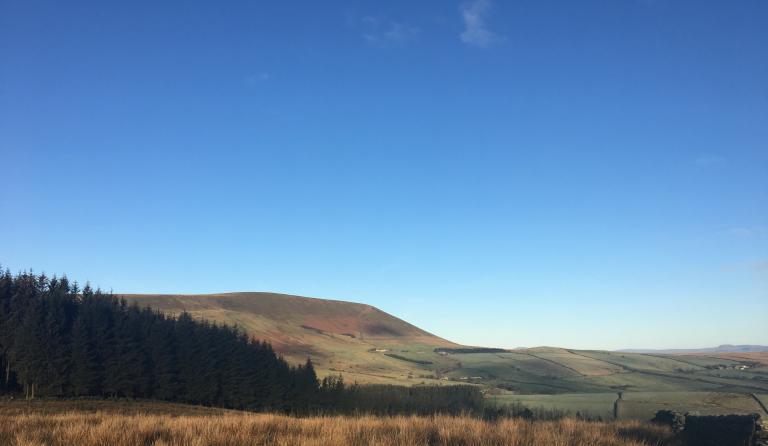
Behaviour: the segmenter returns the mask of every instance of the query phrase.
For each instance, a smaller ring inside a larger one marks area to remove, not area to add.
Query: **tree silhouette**
[[[0,365],[4,366],[0,390],[7,392],[23,392],[26,398],[84,396],[148,398],[236,408],[292,410],[308,406],[307,397],[317,392],[317,379],[312,366],[291,367],[276,355],[269,344],[256,341],[237,328],[195,320],[187,313],[174,317],[133,305],[87,285],[81,290],[65,278],[57,279],[26,272],[13,276],[7,271],[0,273]],[[293,382],[298,391],[287,391]]]

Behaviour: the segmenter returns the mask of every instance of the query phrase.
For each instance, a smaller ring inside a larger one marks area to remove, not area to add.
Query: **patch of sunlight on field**
[[[621,372],[623,369],[619,366],[614,365],[601,361],[575,354],[569,351],[555,351],[553,352],[546,352],[536,353],[536,356],[545,359],[556,362],[568,367],[582,375],[587,376],[603,376]]]
[[[642,354],[614,352],[594,351],[580,351],[579,353],[586,356],[632,370],[637,370],[663,372],[669,372],[681,369],[687,370],[692,369],[701,369],[701,367],[674,359],[670,357],[664,357]]]
[[[579,413],[593,417],[600,417],[604,419],[611,419],[613,416],[613,403],[618,397],[617,393],[586,393],[584,394],[533,395],[519,395],[509,394],[489,397],[489,402],[500,405],[506,405],[518,403],[532,409],[557,410],[573,414]]]

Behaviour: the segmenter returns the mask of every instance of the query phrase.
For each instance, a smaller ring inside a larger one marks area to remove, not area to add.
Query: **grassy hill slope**
[[[429,333],[369,305],[268,293],[230,293],[207,295],[125,295],[126,299],[173,314],[186,311],[199,318],[238,325],[255,337],[268,340],[291,362],[299,363],[311,356],[321,376],[342,373],[347,382],[406,384],[482,384],[499,403],[519,401],[525,403],[540,402],[543,407],[558,407],[568,410],[594,410],[599,417],[612,408],[612,401],[619,391],[627,395],[622,403],[622,416],[645,416],[653,409],[672,407],[689,407],[693,410],[732,410],[733,400],[745,411],[760,409],[755,400],[768,393],[768,353],[662,354],[574,350],[549,347],[510,350],[465,348]]]
[[[768,370],[758,362],[760,353],[740,354],[739,358],[683,355],[659,355],[598,351],[586,351],[546,348],[513,350],[503,353],[480,353],[447,355],[460,363],[460,367],[449,372],[450,378],[468,382],[481,383],[520,394],[546,394],[623,392],[678,392],[683,391],[710,392],[761,393],[768,389]]]
[[[342,372],[346,379],[363,382],[410,383],[428,374],[423,363],[409,361],[409,356],[431,354],[436,347],[457,347],[454,343],[438,337],[369,305],[347,302],[270,293],[253,292],[200,295],[121,295],[127,300],[171,314],[178,314],[185,311],[197,318],[237,325],[255,337],[270,341],[276,350],[292,363],[303,363],[309,355],[316,365],[320,375]]]

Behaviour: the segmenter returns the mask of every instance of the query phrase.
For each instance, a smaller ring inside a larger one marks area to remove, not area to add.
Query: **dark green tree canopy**
[[[144,398],[252,410],[267,410],[298,414],[315,413],[374,413],[385,414],[408,413],[478,413],[482,405],[482,396],[477,388],[467,386],[409,387],[345,384],[341,376],[327,376],[319,382],[311,359],[294,368],[277,356],[269,343],[252,339],[236,327],[195,320],[187,313],[172,317],[150,309],[136,306],[87,285],[81,290],[65,278],[52,278],[27,272],[14,275],[0,269],[0,393],[23,393],[27,397],[104,397]]]
[[[310,361],[306,366],[291,367],[276,355],[269,344],[252,339],[237,328],[195,320],[187,313],[174,318],[149,309],[126,305],[125,301],[87,286],[81,290],[65,278],[50,278],[25,272],[14,276],[7,270],[0,274],[0,364],[3,370],[0,391],[23,391],[27,397],[46,396],[54,397],[85,396],[148,398],[245,409],[261,410],[274,408],[296,410],[309,403],[320,388]]]

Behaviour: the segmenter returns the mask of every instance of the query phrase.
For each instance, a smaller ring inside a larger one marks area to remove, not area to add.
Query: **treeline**
[[[187,313],[174,318],[149,309],[139,307],[87,286],[81,290],[67,279],[24,273],[13,276],[8,270],[0,274],[0,362],[3,372],[0,382],[0,392],[21,392],[27,397],[75,397],[84,396],[146,398],[250,410],[301,411],[317,399],[319,384],[310,361],[305,366],[291,367],[276,355],[269,344],[252,339],[234,327],[195,321]]]
[[[275,353],[269,344],[252,339],[235,327],[194,320],[189,314],[172,317],[147,308],[142,308],[87,286],[82,289],[66,279],[23,273],[14,276],[7,270],[0,274],[0,394],[20,394],[27,398],[46,397],[87,397],[151,399],[257,411],[276,411],[295,414],[437,414],[481,414],[483,397],[478,388],[470,386],[435,386],[413,387],[370,385],[345,385],[341,377],[331,376],[319,383],[311,362],[293,368]]]
[[[320,412],[328,414],[365,414],[388,415],[402,414],[415,415],[447,414],[456,415],[462,414],[480,416],[484,415],[484,400],[479,387],[464,385],[438,386],[416,386],[412,387],[388,385],[345,385],[341,377],[330,376],[323,379],[317,407]]]
[[[503,353],[508,352],[508,350],[497,348],[470,347],[469,347],[467,348],[435,348],[434,352],[438,353],[457,354],[485,353]]]
[[[400,355],[393,353],[384,353],[384,355],[396,359],[408,362],[410,362],[422,365],[430,365],[434,363],[432,361],[415,359],[414,358],[410,358]]]

